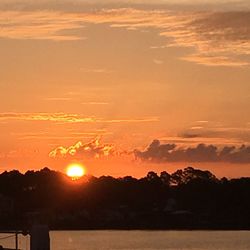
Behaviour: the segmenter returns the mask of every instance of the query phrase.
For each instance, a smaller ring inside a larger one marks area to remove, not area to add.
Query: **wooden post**
[[[50,244],[49,229],[47,225],[33,225],[33,226],[30,232],[30,250],[50,250]]]
[[[18,232],[15,232],[15,249],[18,250]]]

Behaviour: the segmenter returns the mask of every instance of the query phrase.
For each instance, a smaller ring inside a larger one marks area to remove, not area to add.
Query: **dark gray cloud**
[[[187,138],[187,139],[191,138],[195,138],[202,137],[202,135],[197,133],[186,132],[179,135],[181,136],[179,137],[183,138]]]
[[[250,146],[243,145],[239,147],[233,146],[225,146],[221,148],[214,145],[210,145],[200,144],[194,147],[178,148],[176,144],[163,144],[158,140],[154,140],[148,147],[145,151],[135,150],[134,153],[136,159],[140,159],[144,161],[148,161],[161,163],[168,162],[217,162],[240,163],[250,163]]]

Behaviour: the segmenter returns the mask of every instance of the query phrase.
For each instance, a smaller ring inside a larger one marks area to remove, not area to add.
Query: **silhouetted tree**
[[[182,170],[177,170],[171,175],[165,171],[161,172],[160,176],[151,170],[145,177],[139,179],[129,176],[121,178],[116,178],[109,176],[102,176],[98,178],[91,176],[86,176],[78,180],[74,181],[62,173],[45,168],[39,171],[27,171],[24,175],[16,170],[0,174],[0,229],[28,227],[28,221],[36,217],[45,218],[53,229],[125,228],[157,229],[176,228],[203,228],[210,229],[214,228],[227,229],[250,229],[250,178],[230,179],[223,178],[219,180],[210,172],[188,167]]]

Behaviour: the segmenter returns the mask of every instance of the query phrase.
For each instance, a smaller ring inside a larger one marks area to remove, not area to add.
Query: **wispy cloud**
[[[196,126],[198,125],[192,126],[184,131],[183,134],[194,133],[198,133],[204,136],[218,135],[221,134],[219,135],[240,134],[244,133],[242,134],[248,135],[250,132],[250,127],[246,126],[248,125],[234,126],[229,126],[225,124],[216,124],[216,122],[212,122],[208,123],[202,123],[198,124],[203,126]]]
[[[199,120],[197,121],[196,122],[196,123],[201,124],[206,124],[210,122],[206,120]]]
[[[26,158],[30,158],[34,159],[35,157],[39,155],[40,152],[39,149],[30,149],[24,148],[20,149],[20,148],[18,149],[14,149],[4,153],[5,152],[1,152],[0,155],[0,159],[15,159],[19,158],[19,159],[24,157]]]
[[[214,66],[224,66],[237,67],[248,66],[249,64],[249,62],[247,61],[234,59],[230,59],[230,57],[228,56],[218,56],[211,54],[206,54],[194,54],[182,57],[180,58],[185,61],[194,62],[201,65]]]
[[[181,57],[182,60],[188,61],[209,66],[227,66],[236,67],[249,65],[249,59],[245,57],[250,55],[250,11],[242,12],[181,12],[159,11],[146,11],[130,9],[126,9],[124,10],[119,10],[120,15],[120,19],[113,20],[111,27],[118,27],[139,29],[144,28],[155,28],[159,30],[159,34],[166,38],[166,44],[158,46],[163,49],[174,46],[187,47],[194,49],[195,53]],[[157,48],[157,46],[153,46],[153,48]]]
[[[36,11],[32,12],[22,11],[0,11],[0,26],[1,30],[0,37],[4,38],[17,39],[44,39],[42,40],[69,41],[82,39],[86,38],[75,35],[62,34],[63,31],[72,30],[85,27],[77,14],[64,13],[49,11]]]
[[[30,121],[46,121],[57,122],[76,123],[85,123],[94,122],[95,120],[94,118],[81,116],[77,114],[54,113],[0,113],[0,120],[11,120]]]
[[[108,105],[111,103],[107,102],[83,102],[80,104],[85,105]]]
[[[154,59],[153,62],[156,64],[160,65],[164,63],[164,61],[158,59]]]
[[[244,142],[244,140],[236,138],[228,138],[216,136],[207,137],[202,135],[203,134],[190,133],[186,133],[188,134],[184,134],[177,136],[168,136],[162,137],[159,139],[163,142],[177,144],[180,146],[194,145],[195,146],[199,144],[204,144],[223,145],[228,145],[233,146],[231,145],[236,145],[238,146],[243,144]]]
[[[105,74],[109,74],[115,71],[103,68],[81,68],[80,71],[86,73],[90,73]]]
[[[69,97],[46,97],[48,98],[44,98],[43,100],[48,101],[69,101],[73,99]]]
[[[104,120],[100,120],[100,122],[109,123],[133,123],[148,122],[158,122],[159,120],[159,118],[157,117],[147,117],[149,118],[144,118],[128,119],[116,119]]]
[[[242,144],[246,144],[250,143],[250,127],[245,124],[236,124],[232,125],[214,121],[215,122],[209,121],[211,122],[203,121],[196,121],[193,125],[188,128],[184,129],[180,131],[176,139],[178,141],[183,140],[188,142],[186,143],[208,143],[224,145],[227,144],[233,144],[237,145]]]
[[[87,117],[83,115],[79,114],[57,113],[17,113],[11,112],[13,113],[0,113],[0,121],[12,120],[21,121],[47,121],[51,122],[70,123],[124,123],[151,122],[156,122],[160,120],[156,117],[137,118],[121,119],[107,119],[95,117]]]
[[[91,12],[80,12],[74,13],[50,11],[35,11],[31,12],[19,11],[0,11],[0,24],[1,30],[0,37],[4,38],[19,39],[39,39],[62,40],[77,40],[85,38],[74,31],[77,29],[81,29],[90,24],[105,24],[111,27],[138,30],[144,30],[150,28],[157,29],[160,35],[166,39],[166,43],[162,45],[151,46],[154,48],[165,48],[173,46],[192,48],[193,52],[189,54],[181,56],[181,59],[187,61],[209,66],[225,66],[238,67],[250,65],[250,11],[226,12],[187,12],[160,10],[143,10],[128,8],[122,9],[104,9]],[[105,69],[82,69],[87,73],[105,73],[110,72]]]

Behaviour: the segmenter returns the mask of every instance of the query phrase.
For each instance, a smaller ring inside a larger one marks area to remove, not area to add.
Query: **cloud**
[[[249,65],[249,59],[245,58],[250,55],[250,11],[232,12],[187,12],[151,11],[127,10],[130,14],[130,20],[122,22],[117,20],[117,24],[112,24],[112,27],[135,28],[133,29],[148,28],[155,28],[159,30],[159,34],[167,39],[166,45],[152,46],[155,50],[157,47],[163,49],[170,47],[187,47],[191,48],[196,52],[182,57],[179,59],[209,66],[227,66],[236,67]]]
[[[107,102],[100,102],[94,101],[96,102],[91,101],[93,102],[83,102],[80,104],[85,105],[108,105],[111,103]]]
[[[113,154],[114,152],[114,145],[110,144],[101,144],[100,141],[100,137],[97,138],[87,143],[84,143],[80,141],[75,144],[71,146],[67,147],[60,146],[56,148],[49,153],[49,157],[54,158],[62,158],[69,157],[80,158],[85,157],[89,158],[90,157],[95,158],[106,157]]]
[[[66,101],[69,101],[73,99],[69,97],[46,97],[48,98],[44,98],[43,100],[48,101],[64,101],[62,102]]]
[[[197,121],[196,122],[196,123],[201,124],[206,124],[210,122],[206,120],[199,120]]]
[[[209,137],[204,135],[198,134],[182,134],[179,136],[175,136],[161,137],[160,139],[161,141],[176,144],[178,144],[178,146],[184,146],[191,145],[204,144],[223,145],[241,145],[245,143],[244,140],[235,138],[228,137],[230,138],[223,137],[221,136],[222,137],[216,136],[218,137],[213,136]]]
[[[64,133],[63,135],[54,133],[46,132],[21,132],[15,133],[17,132],[10,133],[10,135],[15,137],[19,140],[54,140],[61,139],[65,140],[70,139],[70,140],[74,139],[76,140],[86,138],[90,139],[95,137],[107,135],[112,135],[113,133],[108,131],[105,129],[95,129],[97,130],[92,130],[84,132],[79,132],[70,130],[70,131]]]
[[[115,71],[103,68],[82,68],[79,70],[85,73],[90,73],[105,74],[109,74],[114,72]]]
[[[201,135],[196,133],[190,133],[186,132],[188,133],[184,133],[180,135],[182,138],[189,138],[187,139],[192,138],[190,139],[195,138],[201,137]]]
[[[194,13],[193,17],[187,17],[188,22],[184,22],[178,27],[174,29],[169,29],[160,35],[173,37],[173,43],[169,46],[178,46],[187,47],[189,46],[195,49],[195,53],[182,57],[181,59],[192,62],[209,66],[244,66],[249,65],[249,61],[244,57],[250,55],[250,11],[244,12],[212,12]]]
[[[100,120],[100,122],[107,123],[133,123],[154,122],[158,122],[159,120],[159,118],[157,117],[147,117],[149,118],[144,118],[128,119],[116,119],[104,120]]]
[[[56,122],[75,123],[85,123],[94,122],[95,120],[94,118],[90,117],[85,117],[78,114],[55,113],[0,113],[0,121],[3,120],[11,120],[30,121],[47,121]]]
[[[130,123],[151,122],[156,122],[160,120],[156,117],[137,118],[123,119],[108,119],[92,117],[87,117],[80,114],[57,113],[18,113],[11,112],[7,113],[0,113],[0,121],[12,120],[19,121],[48,121],[52,122],[69,123]]]
[[[208,123],[198,123],[198,125],[203,125],[201,126],[192,126],[179,133],[180,138],[186,138],[190,135],[197,135],[197,143],[200,141],[205,143],[220,144],[220,145],[227,144],[246,144],[250,143],[250,128],[246,125],[248,124],[241,124],[237,126],[237,124],[232,125],[215,122],[210,122]]]
[[[170,47],[186,47],[192,49],[191,53],[180,57],[181,60],[209,66],[219,66],[242,67],[250,64],[250,11],[213,12],[209,11],[203,12],[191,11],[148,10],[129,8],[122,8],[118,9],[104,9],[92,11],[67,12],[49,11],[0,11],[0,26],[1,30],[0,37],[14,39],[46,39],[58,41],[65,41],[80,40],[86,38],[76,30],[82,29],[90,24],[105,24],[113,28],[133,29],[134,30],[157,29],[159,35],[164,37],[166,41],[163,45],[150,46],[155,49],[158,48],[164,49]],[[86,72],[101,73],[107,73],[102,69],[86,69]]]
[[[181,59],[185,61],[194,62],[201,65],[214,66],[227,66],[236,67],[247,66],[249,65],[249,61],[231,59],[227,56],[216,56],[212,54],[207,54],[207,51],[206,53],[189,55],[187,56],[181,57]]]
[[[167,162],[220,162],[250,164],[250,146],[243,145],[239,147],[233,146],[225,146],[220,149],[214,145],[210,145],[200,144],[195,147],[178,148],[176,144],[163,144],[158,140],[154,140],[148,147],[145,151],[135,150],[134,153],[136,159],[141,159],[142,161],[146,161],[162,163]]]
[[[164,63],[164,61],[158,59],[154,59],[153,62],[156,64],[160,65]]]
[[[151,6],[149,5],[156,6],[162,6],[160,7],[173,6],[184,7],[191,6],[207,8],[210,6],[210,8],[223,8],[236,9],[249,8],[248,0],[191,0],[193,1],[187,0],[177,0],[179,1],[173,0],[118,0],[120,1],[114,0],[74,0],[74,3],[72,3],[72,0],[38,0],[34,1],[30,0],[1,0],[1,4],[4,8],[13,6],[12,8],[16,9],[21,7],[22,8],[38,9],[41,8],[56,8],[60,7],[64,9],[69,9],[67,8],[79,10],[80,8],[85,7],[91,4],[91,8],[94,4],[94,8],[98,8],[98,5],[105,6],[109,6],[115,4],[119,4],[119,6],[128,6],[128,4],[131,6]]]
[[[1,30],[0,37],[4,38],[17,39],[40,39],[44,40],[65,41],[79,40],[85,38],[76,35],[62,34],[61,32],[82,28],[85,26],[83,24],[76,14],[65,13],[65,14],[59,12],[49,11],[35,11],[31,12],[27,11],[0,11],[0,24]]]
[[[98,19],[92,19],[92,22],[101,22],[110,23],[110,26],[115,28],[138,29],[152,28],[160,30],[158,34],[166,38],[166,44],[161,48],[174,47],[188,47],[193,49],[195,52],[180,58],[183,60],[209,66],[229,66],[236,67],[249,65],[250,61],[246,57],[250,55],[250,11],[228,12],[187,12],[160,10],[117,9],[112,10],[106,10],[100,15]]]
[[[37,149],[33,149],[21,148],[23,149],[18,148],[17,149],[13,149],[9,151],[5,152],[1,152],[0,155],[0,159],[11,159],[24,158],[32,158],[34,160],[40,153],[41,152]]]

